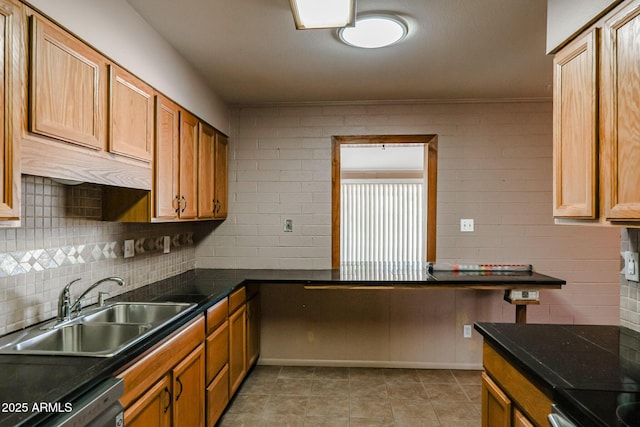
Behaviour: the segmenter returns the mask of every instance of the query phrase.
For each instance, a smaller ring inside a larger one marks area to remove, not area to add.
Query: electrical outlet
[[[170,236],[164,236],[163,241],[163,253],[167,254],[170,253],[170,240],[171,242]]]
[[[472,219],[461,219],[460,222],[460,231],[463,232],[473,232],[474,230],[474,220]]]
[[[134,256],[135,254],[135,241],[133,240],[125,240],[124,243],[124,258],[129,258]]]
[[[463,337],[466,338],[471,338],[472,336],[472,326],[469,324],[465,324],[463,327]]]
[[[287,232],[293,232],[293,223],[292,219],[285,219],[284,222],[284,231]]]
[[[639,257],[638,252],[625,251],[624,254],[625,264],[624,271],[626,279],[631,281],[640,282],[640,272]]]

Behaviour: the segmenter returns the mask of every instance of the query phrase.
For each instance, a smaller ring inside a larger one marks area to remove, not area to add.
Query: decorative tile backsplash
[[[108,292],[111,297],[181,273],[195,267],[194,225],[190,223],[144,224],[115,223],[101,221],[102,187],[94,184],[67,186],[42,177],[22,175],[22,198],[21,227],[0,229],[0,335],[56,316],[58,294],[70,280],[81,278],[71,289],[72,296],[76,296],[94,282],[107,276],[120,276],[127,282],[123,288],[109,283],[100,290]],[[124,239],[134,239],[135,257],[123,258]],[[170,254],[163,253],[163,236],[170,236]],[[92,292],[85,304],[95,303],[97,293]]]
[[[32,271],[40,271],[79,264],[84,264],[92,262],[118,258],[123,256],[122,246],[124,242],[118,241],[112,241],[54,248],[29,250],[0,254],[0,277],[11,276],[28,273]],[[135,240],[135,255],[154,252],[163,251],[163,236],[156,237],[146,237]],[[171,236],[171,248],[177,248],[181,246],[193,244],[193,232],[188,232]]]

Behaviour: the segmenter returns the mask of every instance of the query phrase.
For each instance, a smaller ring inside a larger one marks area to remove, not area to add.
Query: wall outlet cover
[[[472,219],[461,219],[460,222],[460,231],[463,232],[473,232],[474,230],[474,220]]]
[[[625,265],[624,270],[625,278],[630,281],[640,282],[640,273],[639,256],[638,252],[626,251],[624,253]]]
[[[164,236],[163,241],[163,253],[167,254],[170,253],[170,243],[171,241],[170,236]]]
[[[131,240],[125,240],[124,243],[124,258],[129,258],[134,256],[135,254],[135,242],[132,238]]]

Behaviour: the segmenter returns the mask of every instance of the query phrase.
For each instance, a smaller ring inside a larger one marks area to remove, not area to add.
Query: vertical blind
[[[425,258],[425,218],[423,190],[422,182],[409,182],[349,181],[345,180],[341,182],[340,254],[342,263],[373,262],[423,262]]]

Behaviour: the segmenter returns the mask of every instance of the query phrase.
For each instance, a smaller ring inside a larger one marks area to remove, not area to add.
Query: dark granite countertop
[[[620,424],[616,414],[616,409],[622,405],[640,401],[640,333],[619,326],[576,325],[498,324],[494,323],[478,323],[474,326],[483,336],[486,342],[494,348],[533,382],[545,390],[550,390],[550,398],[568,415],[582,426],[616,426]],[[631,425],[640,425],[640,418],[637,418]]]
[[[408,269],[402,266],[373,267],[369,265],[332,270],[196,269],[140,288],[115,297],[108,301],[171,301],[197,303],[196,309],[124,353],[111,358],[99,358],[64,356],[38,356],[0,355],[0,405],[6,405],[0,408],[0,426],[33,425],[52,415],[32,411],[33,404],[41,402],[58,402],[62,404],[73,401],[126,364],[162,340],[240,286],[246,284],[286,283],[304,285],[370,286],[383,285],[437,287],[461,287],[502,289],[532,286],[538,288],[557,288],[566,283],[562,280],[534,272],[519,272],[495,274],[462,272],[437,272],[430,274],[424,268]],[[11,403],[18,404],[27,403],[27,411],[8,410]]]

